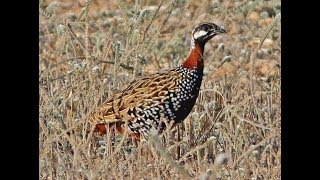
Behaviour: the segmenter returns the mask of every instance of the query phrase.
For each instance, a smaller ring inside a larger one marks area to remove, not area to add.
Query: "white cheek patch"
[[[194,33],[194,39],[196,39],[207,34],[207,32],[203,30],[199,31],[198,31]]]

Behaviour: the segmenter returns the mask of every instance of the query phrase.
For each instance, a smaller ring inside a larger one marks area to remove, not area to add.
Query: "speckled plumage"
[[[117,123],[117,131],[123,132],[121,125],[127,121],[130,133],[141,134],[147,137],[150,129],[153,127],[161,131],[166,127],[163,121],[179,123],[185,119],[192,109],[198,96],[202,80],[204,64],[203,56],[204,46],[207,41],[217,34],[221,33],[225,33],[225,31],[212,23],[203,23],[196,27],[192,34],[191,52],[182,65],[174,69],[151,75],[151,76],[138,79],[130,83],[128,87],[110,97],[95,110],[89,117],[90,123],[97,126],[97,130],[101,132],[101,125],[98,129],[98,125],[113,123]],[[200,35],[197,31],[201,31]],[[197,36],[194,36],[195,32]]]

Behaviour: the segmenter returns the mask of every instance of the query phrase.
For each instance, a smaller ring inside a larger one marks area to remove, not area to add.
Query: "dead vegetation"
[[[71,0],[57,1],[45,0],[40,2],[39,46],[40,120],[40,133],[39,145],[40,179],[204,179],[280,179],[281,157],[281,111],[280,70],[281,64],[280,1],[207,1],[203,0],[193,1],[180,0],[114,1],[105,0],[79,1]],[[120,90],[136,77],[143,76],[179,65],[188,54],[190,42],[190,34],[194,26],[203,21],[211,21],[224,26],[229,34],[212,39],[206,44],[204,77],[199,97],[196,105],[184,123],[166,132],[160,137],[153,132],[149,140],[143,141],[136,149],[130,139],[109,135],[89,138],[84,136],[86,124],[85,119],[86,115],[101,103],[108,96]],[[76,129],[76,133],[69,136],[67,132],[72,129]],[[94,142],[100,143],[96,148]]]

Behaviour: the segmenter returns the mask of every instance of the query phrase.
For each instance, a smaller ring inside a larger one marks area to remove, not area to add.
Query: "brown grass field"
[[[263,1],[185,0],[94,0],[90,1],[80,0],[44,0],[40,2],[39,47],[39,91],[40,95],[39,106],[39,124],[40,128],[39,141],[39,179],[199,179],[248,179],[252,180],[263,179],[280,179],[281,173],[281,93],[280,89],[281,45],[280,0]],[[205,51],[205,70],[200,93],[195,106],[184,122],[160,135],[152,132],[148,140],[142,140],[138,147],[134,146],[132,139],[109,133],[103,136],[92,133],[86,136],[86,115],[114,93],[119,91],[130,82],[136,78],[178,66],[188,54],[192,29],[199,23],[209,21],[224,27],[228,33],[214,38],[207,43]],[[74,133],[66,135],[72,129]]]

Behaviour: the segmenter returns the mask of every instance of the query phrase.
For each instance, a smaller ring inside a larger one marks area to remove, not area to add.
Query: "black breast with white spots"
[[[198,71],[195,69],[190,69],[181,67],[177,68],[177,69],[180,74],[182,78],[179,80],[177,88],[169,93],[169,97],[170,97],[167,102],[166,100],[165,107],[165,115],[166,119],[173,120],[177,123],[178,123],[184,120],[188,115],[192,109],[198,96],[201,84],[202,78],[202,71]]]
[[[165,123],[159,121],[163,120],[168,122],[173,121],[176,123],[183,121],[188,115],[192,109],[198,96],[199,91],[202,79],[202,71],[192,70],[187,68],[179,67],[176,70],[179,72],[180,78],[177,79],[177,85],[175,89],[169,91],[168,95],[166,99],[163,103],[157,103],[151,106],[144,106],[136,107],[129,109],[128,114],[134,119],[128,122],[128,126],[132,132],[141,134],[147,137],[150,130],[153,127],[161,132],[165,127]]]

